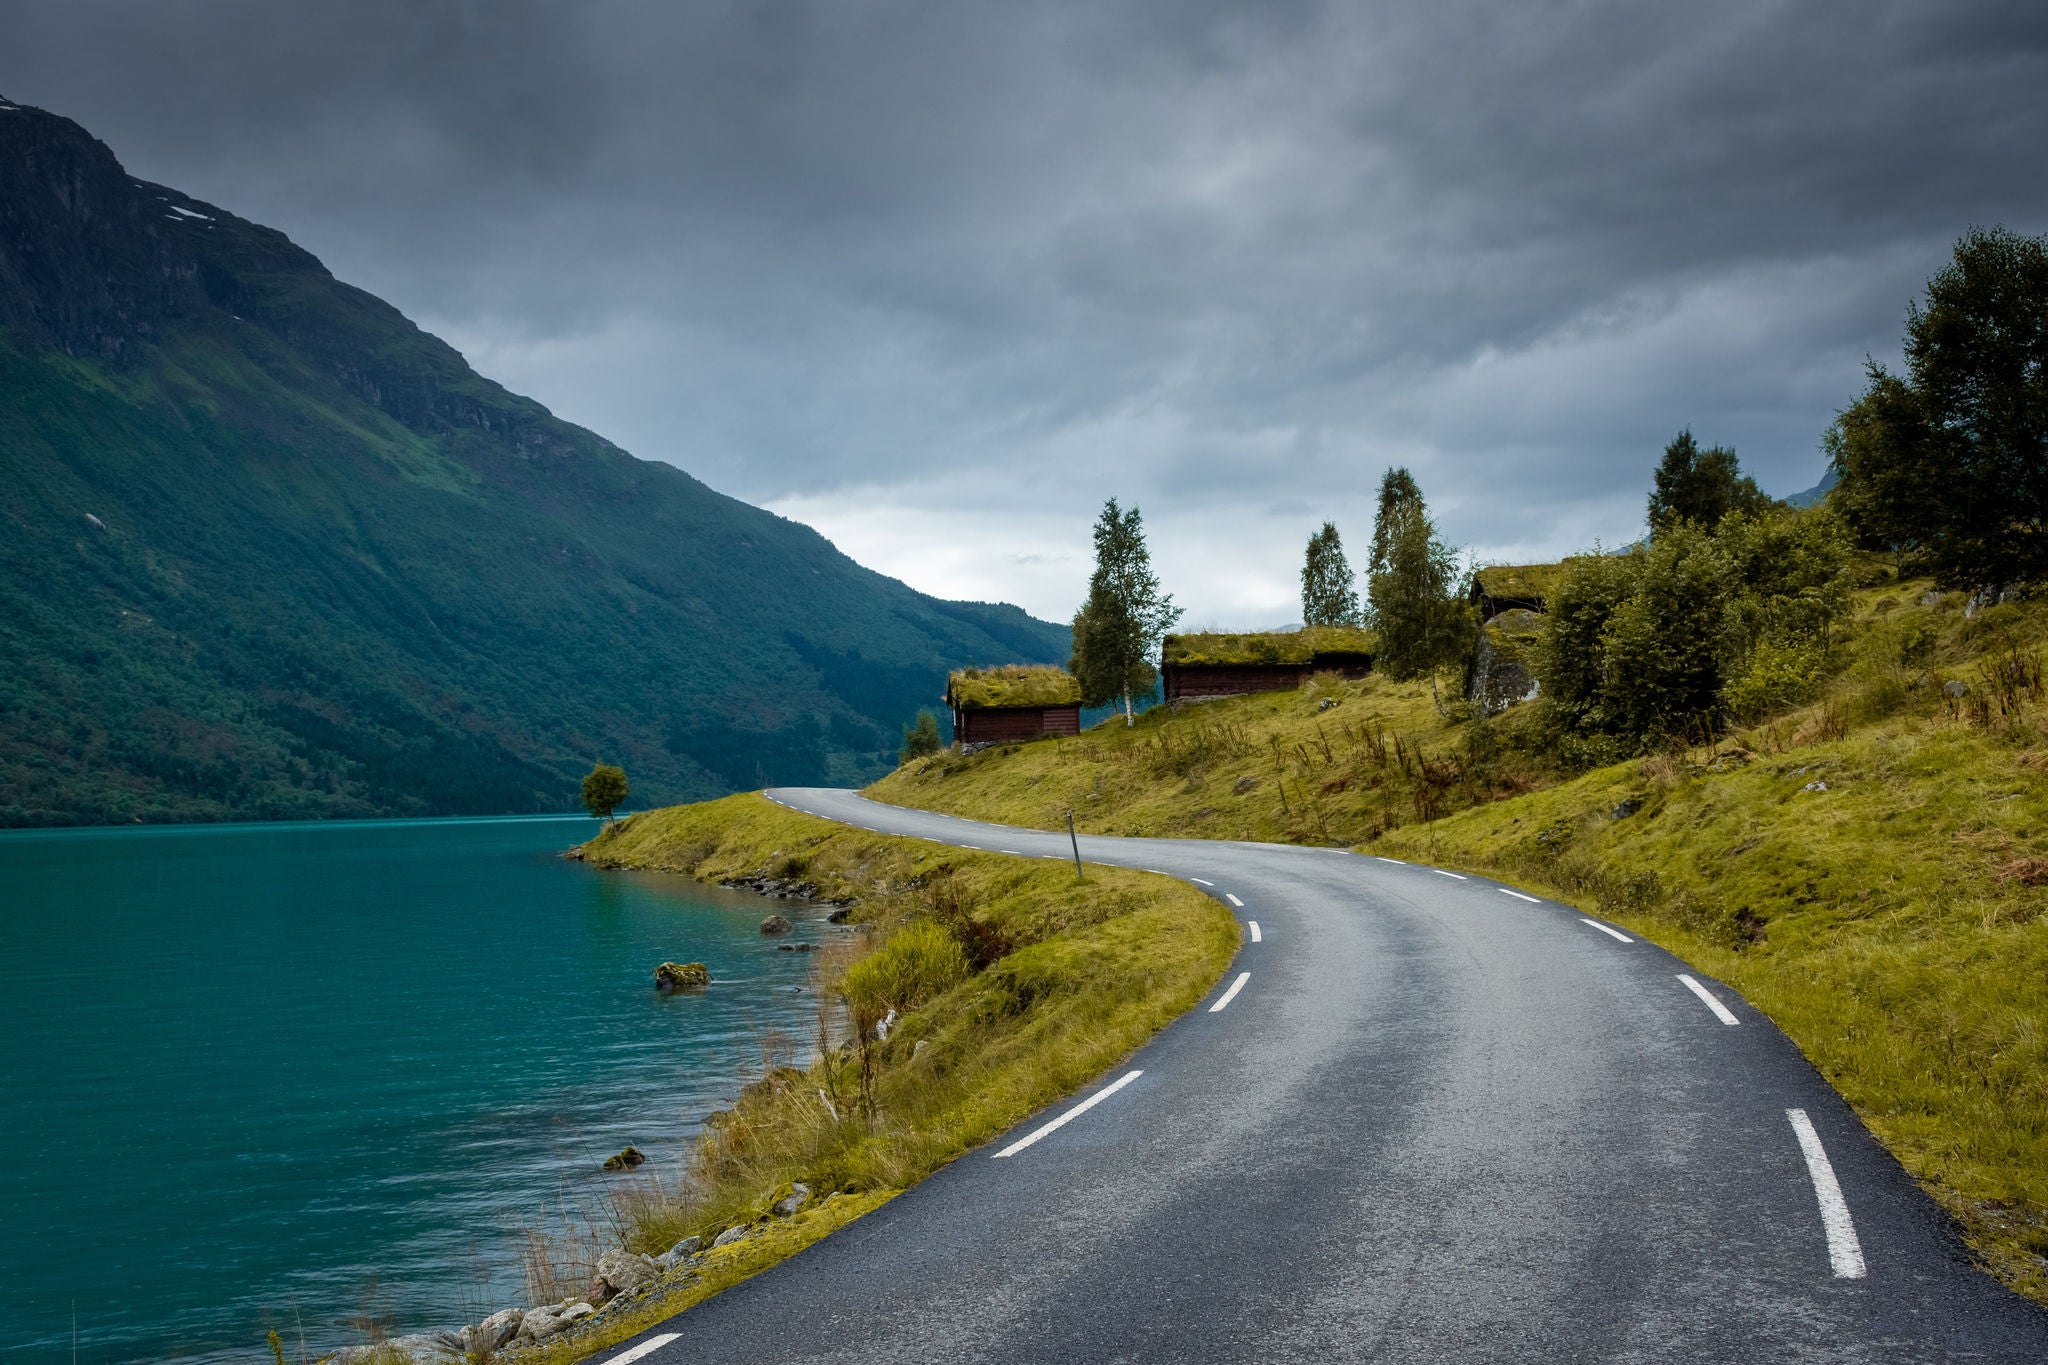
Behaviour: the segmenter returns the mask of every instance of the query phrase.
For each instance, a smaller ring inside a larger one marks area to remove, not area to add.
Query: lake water
[[[0,993],[0,1276],[9,1309],[0,1320],[0,1361],[71,1359],[74,1303],[79,1361],[244,1361],[261,1356],[269,1327],[318,1350],[356,1339],[347,1319],[380,1312],[400,1331],[450,1327],[524,1300],[518,1234],[523,1227],[559,1228],[564,1210],[599,1208],[609,1182],[673,1174],[701,1120],[761,1071],[762,1041],[776,1029],[806,1040],[816,1028],[806,955],[780,952],[757,932],[763,915],[782,908],[814,942],[833,932],[816,915],[672,877],[599,872],[554,856],[597,828],[584,818],[221,826],[0,834],[0,928],[5,932],[6,990]],[[705,960],[715,985],[702,995],[661,998],[651,987],[660,960]],[[600,1161],[630,1142],[653,1159],[636,1177],[604,1176]]]

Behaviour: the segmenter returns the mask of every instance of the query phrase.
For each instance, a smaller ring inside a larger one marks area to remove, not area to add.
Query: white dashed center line
[[[1243,908],[1244,903],[1232,893],[1225,893],[1225,897],[1233,907]]]
[[[1469,879],[1462,875],[1439,869],[1432,868],[1430,870],[1437,874],[1451,878],[1461,880]]]
[[[1740,1021],[1727,1007],[1690,975],[1680,973],[1677,978],[1704,1003],[1724,1025],[1738,1025]]]
[[[1495,888],[1508,896],[1530,903],[1541,903],[1539,899],[1504,887]]]
[[[1251,973],[1247,971],[1240,974],[1226,991],[1209,1009],[1210,1013],[1220,1012],[1230,1003],[1249,979]]]
[[[1189,877],[1188,880],[1195,884],[1207,887],[1213,887],[1215,883],[1196,877]]]
[[[602,1365],[629,1365],[633,1362],[638,1361],[679,1338],[680,1333],[667,1333],[650,1338],[627,1350],[605,1361]]]
[[[1106,1099],[1143,1074],[1142,1070],[1132,1070],[1113,1083],[1060,1116],[994,1154],[992,1159],[1006,1158],[1034,1144]]]
[[[1250,941],[1256,943],[1262,941],[1262,936],[1259,924],[1255,921],[1247,921],[1247,925]]]
[[[1634,941],[1631,937],[1596,920],[1582,917],[1581,922],[1623,943],[1633,943]]]
[[[1786,1113],[1801,1147],[1816,1194],[1828,1246],[1831,1266],[1836,1278],[1863,1278],[1868,1273],[1850,1213],[1838,1181],[1813,1124],[1804,1109],[1790,1108]]]
[[[1020,851],[1012,850],[1002,849],[997,852],[1010,856],[1024,856]]]
[[[1401,860],[1397,860],[1378,855],[1374,855],[1378,861],[1389,864],[1405,866],[1406,864]]]

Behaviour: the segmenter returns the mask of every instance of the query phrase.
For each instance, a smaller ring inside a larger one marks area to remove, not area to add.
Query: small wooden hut
[[[1315,672],[1332,671],[1348,678],[1361,678],[1369,673],[1379,645],[1375,633],[1359,627],[1317,626],[1296,631],[1236,634],[1209,633],[1168,635],[1163,642],[1161,667],[1167,702],[1216,698],[1300,687]]]
[[[1064,669],[1049,665],[1007,665],[993,668],[972,668],[951,672],[945,699],[952,712],[955,743],[962,748],[1032,739],[1047,735],[1079,734],[1081,691],[1078,681]]]
[[[1502,565],[1485,566],[1474,571],[1469,598],[1483,622],[1510,610],[1521,609],[1541,614],[1546,611],[1548,596],[1571,561],[1567,560],[1556,564],[1510,566]]]

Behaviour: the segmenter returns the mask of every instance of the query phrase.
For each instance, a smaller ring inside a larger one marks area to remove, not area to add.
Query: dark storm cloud
[[[1496,554],[1546,553],[1636,534],[1650,461],[1681,424],[1738,447],[1769,488],[1788,493],[1819,475],[1818,433],[1855,390],[1862,356],[1894,351],[1904,305],[1969,223],[2048,229],[2048,12],[2030,4],[1228,4],[470,3],[0,3],[0,94],[67,112],[112,143],[132,169],[274,224],[466,349],[482,368],[645,455],[674,459],[722,487],[812,519],[865,559],[932,589],[1013,597],[1053,612],[1076,592],[1091,509],[1110,490],[1144,504],[1159,553],[1205,610],[1284,616],[1300,539],[1326,514],[1360,533],[1381,467],[1413,463],[1454,538]],[[913,539],[902,518],[944,506]]]

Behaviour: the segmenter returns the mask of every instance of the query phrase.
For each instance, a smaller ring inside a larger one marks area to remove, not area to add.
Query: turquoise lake
[[[301,1334],[313,1352],[359,1339],[347,1321],[368,1311],[401,1332],[454,1326],[525,1299],[519,1234],[601,1206],[613,1181],[672,1177],[703,1118],[762,1070],[763,1043],[779,1030],[802,1046],[816,1031],[807,955],[781,952],[757,931],[763,915],[782,909],[814,943],[837,933],[814,911],[665,876],[600,872],[555,856],[597,828],[583,818],[180,827],[0,834],[0,922],[6,937],[8,988],[0,997],[1,1275],[11,1310],[0,1321],[0,1360],[70,1360],[75,1306],[78,1361],[251,1361],[275,1326],[295,1359]],[[715,984],[703,994],[663,998],[652,989],[652,968],[663,960],[705,960]],[[605,1176],[600,1161],[630,1142],[652,1158],[636,1176]]]

